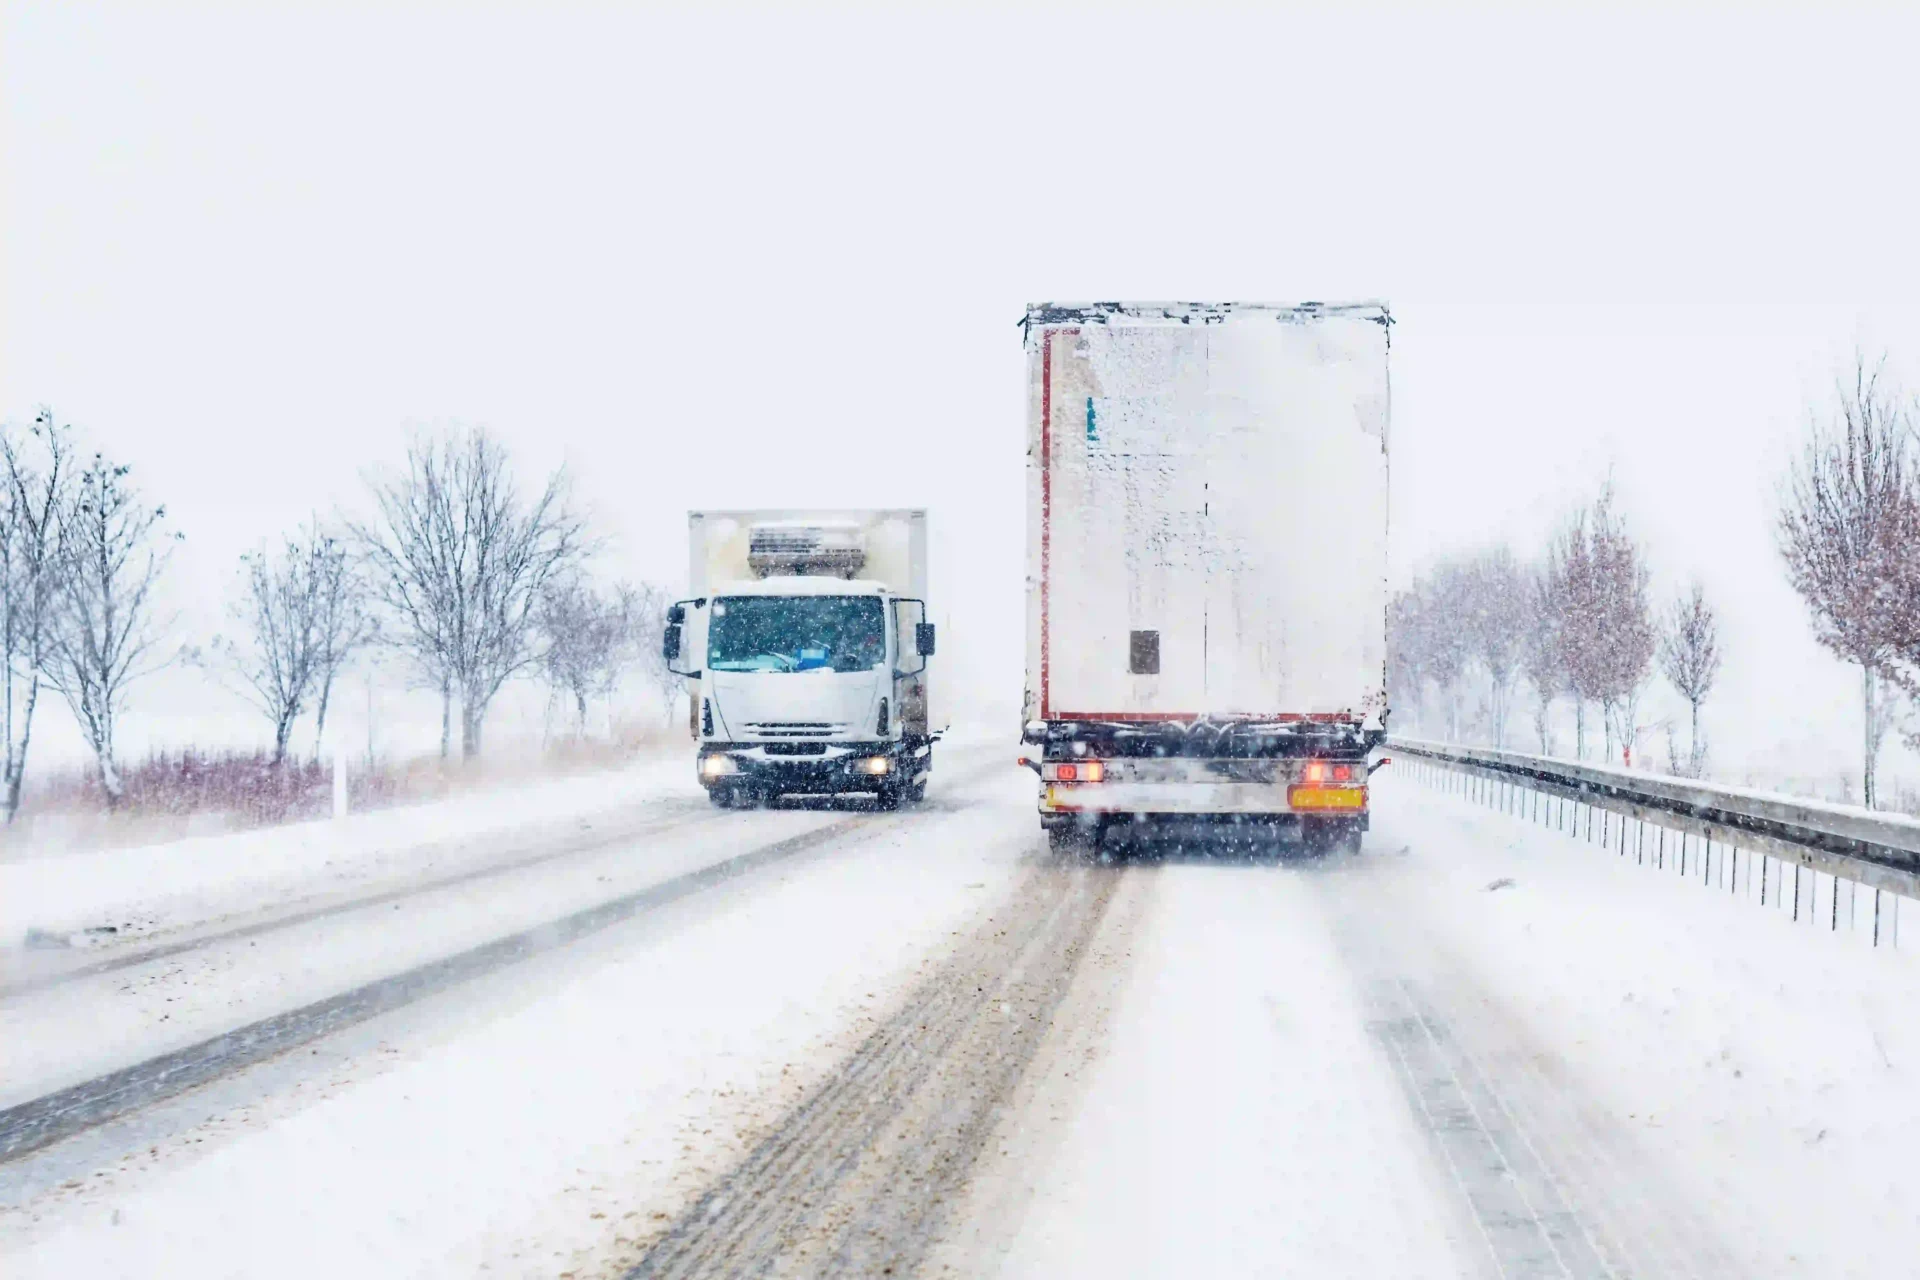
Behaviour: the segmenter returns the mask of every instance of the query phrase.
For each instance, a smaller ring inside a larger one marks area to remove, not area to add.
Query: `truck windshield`
[[[745,596],[716,599],[712,605],[708,635],[708,666],[715,671],[801,672],[819,670],[846,672],[867,670],[885,661],[884,615],[880,598],[869,596]]]

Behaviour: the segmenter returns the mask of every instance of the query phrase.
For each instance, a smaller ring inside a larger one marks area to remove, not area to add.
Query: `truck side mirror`
[[[670,606],[667,612],[667,622],[673,626],[677,627],[685,623],[685,605],[676,603]]]
[[[915,634],[915,646],[918,654],[924,657],[933,655],[935,651],[935,625],[927,622],[916,623]]]
[[[674,619],[670,613],[670,620],[663,633],[662,650],[663,656],[670,669],[678,659],[682,641],[682,622],[678,619]],[[672,612],[684,613],[676,606]]]

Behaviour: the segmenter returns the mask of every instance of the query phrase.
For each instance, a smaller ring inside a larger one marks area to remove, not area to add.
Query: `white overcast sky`
[[[1398,577],[1446,549],[1511,538],[1523,551],[1610,471],[1655,559],[1662,594],[1697,572],[1727,615],[1728,677],[1712,711],[1721,756],[1842,767],[1858,733],[1850,677],[1815,649],[1771,548],[1773,490],[1792,435],[1857,342],[1920,374],[1913,20],[1870,9],[1735,16],[1732,10],[1456,11],[1196,8],[915,12],[562,6],[8,5],[4,8],[0,413],[21,422],[46,401],[130,464],[187,535],[175,576],[182,640],[206,638],[238,553],[308,513],[355,502],[364,468],[399,458],[408,424],[465,421],[500,432],[532,473],[565,462],[613,543],[614,569],[672,583],[684,573],[684,511],[699,505],[925,504],[934,510],[943,661],[956,688],[1010,717],[1020,676],[1022,357],[1015,324],[1028,300],[1106,298],[1388,299],[1394,307],[1394,535]],[[234,700],[176,672],[141,693],[127,732],[132,744],[255,732]]]

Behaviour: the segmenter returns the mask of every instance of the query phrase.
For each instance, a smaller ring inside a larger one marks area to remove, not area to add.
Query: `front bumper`
[[[710,790],[719,787],[747,788],[768,792],[814,794],[875,793],[910,782],[912,757],[902,750],[902,744],[885,742],[804,744],[785,742],[772,744],[714,743],[702,747],[696,769],[700,783]],[[713,772],[707,762],[716,756],[730,762],[725,771]],[[868,762],[886,760],[886,771],[874,773]],[[817,748],[817,752],[798,754],[794,750]]]

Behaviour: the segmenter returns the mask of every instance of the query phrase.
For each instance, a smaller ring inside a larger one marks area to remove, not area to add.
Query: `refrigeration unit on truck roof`
[[[690,589],[697,597],[717,583],[800,577],[877,580],[900,594],[924,598],[926,587],[926,512],[920,509],[837,509],[829,510],[766,510],[689,512]]]
[[[1027,734],[1053,757],[1104,758],[1094,786],[1076,765],[1071,811],[1298,813],[1287,787],[1313,786],[1321,770],[1220,764],[1221,760],[1359,758],[1384,735],[1390,314],[1384,304],[1152,303],[1036,303],[1023,320],[1028,367]],[[1122,763],[1121,758],[1190,761],[1154,769]],[[1351,763],[1326,769],[1326,779],[1352,781]]]

